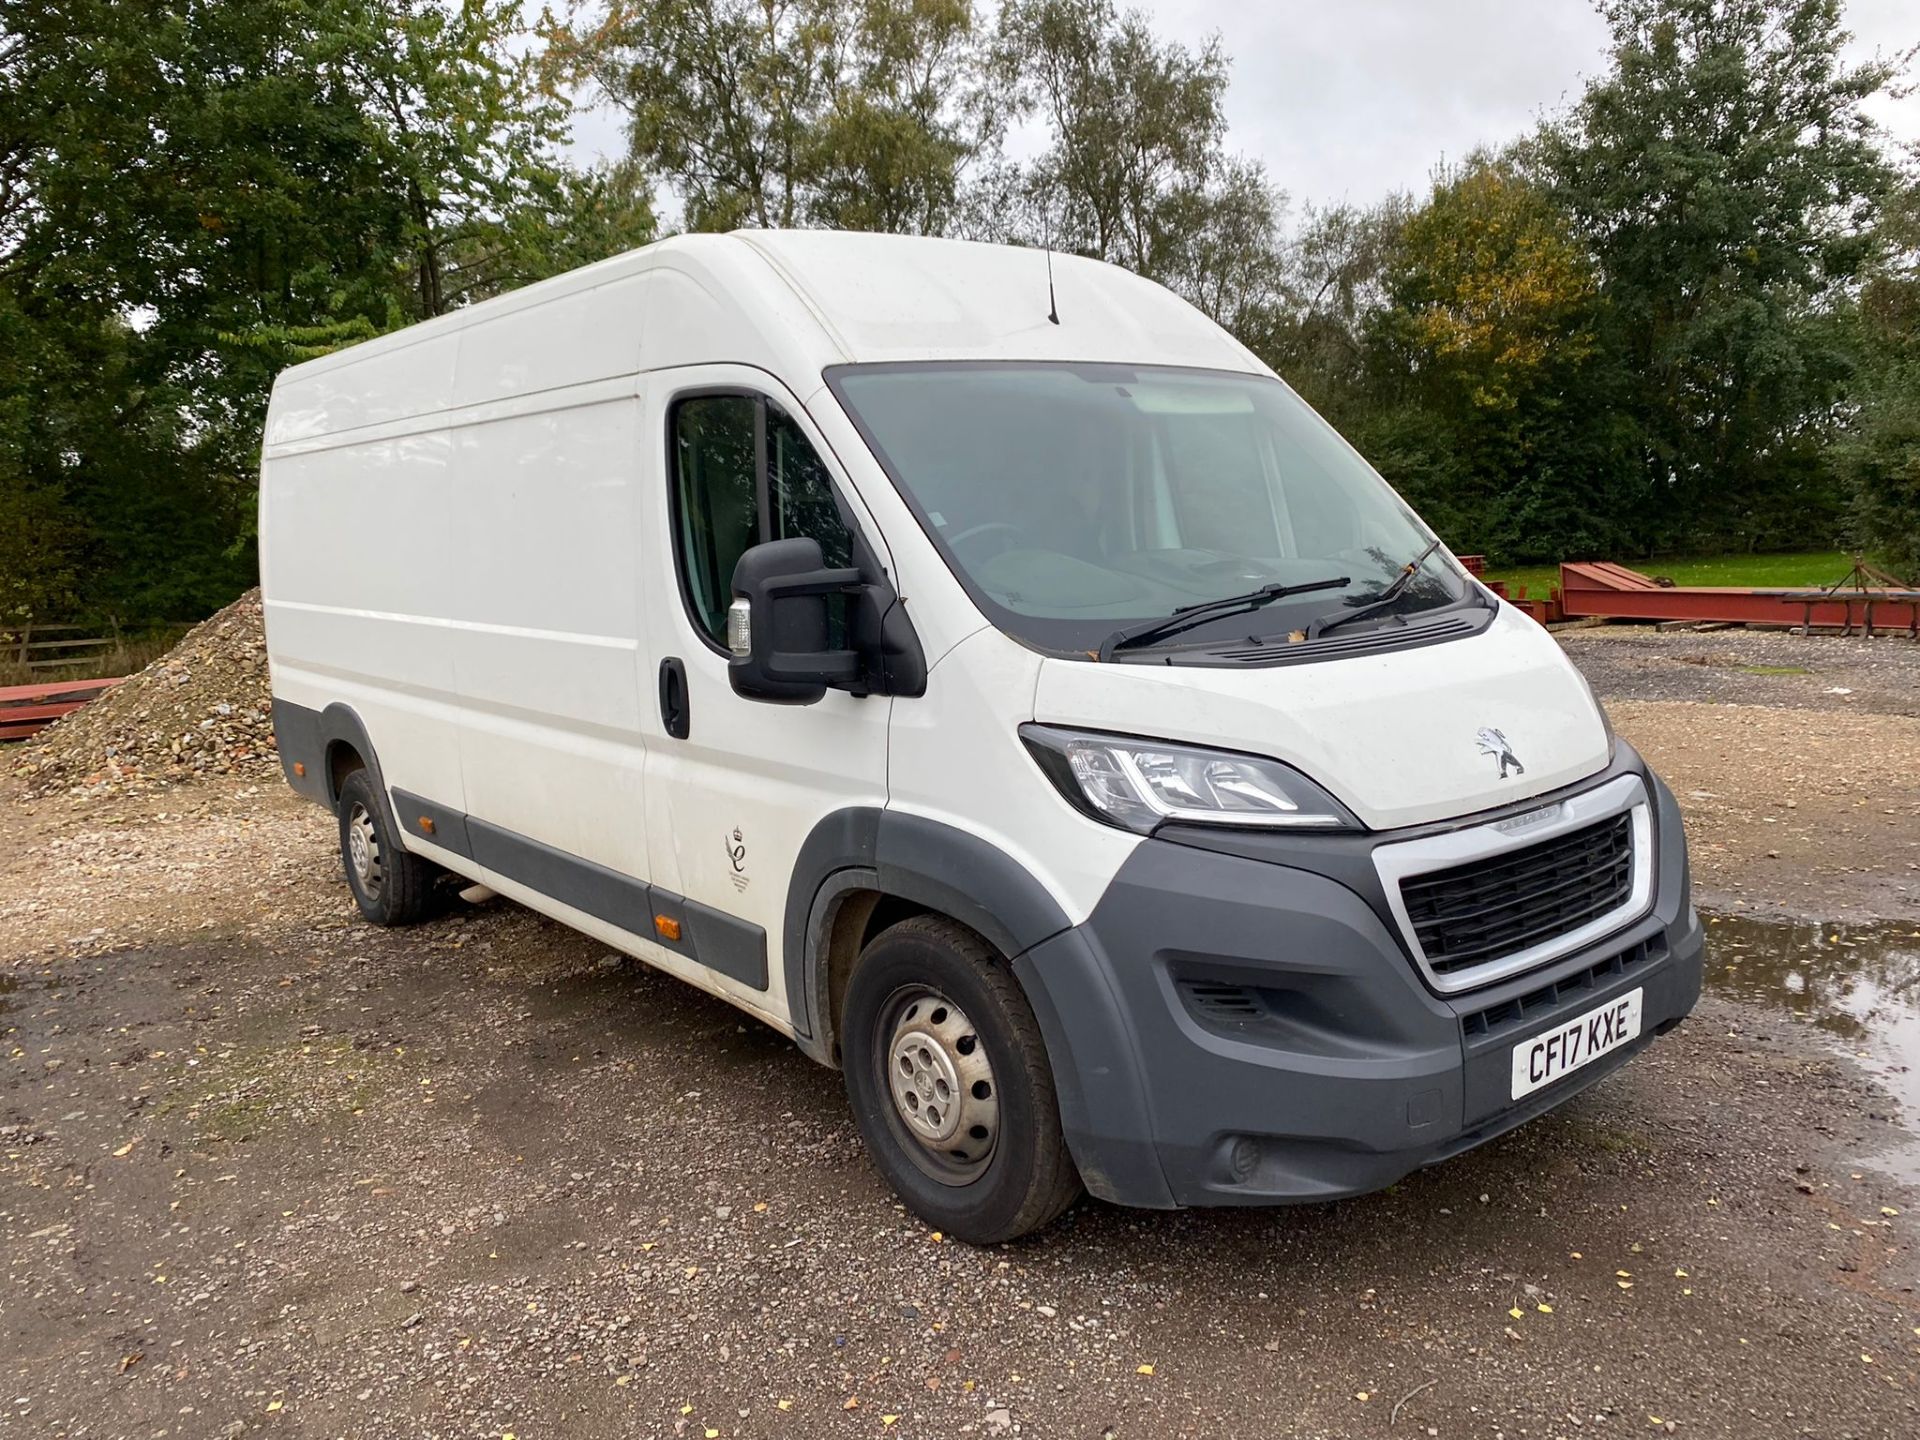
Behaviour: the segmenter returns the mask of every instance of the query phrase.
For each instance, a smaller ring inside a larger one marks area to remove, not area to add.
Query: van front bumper
[[[1611,1072],[1690,1012],[1700,993],[1702,932],[1690,904],[1684,837],[1673,797],[1626,748],[1599,784],[1626,768],[1645,777],[1655,808],[1656,884],[1650,909],[1609,937],[1525,974],[1460,995],[1440,996],[1426,984],[1352,847],[1320,864],[1310,836],[1263,856],[1155,837],[1137,847],[1088,921],[1036,945],[1015,962],[1048,1040],[1068,1141],[1090,1192],[1118,1203],[1156,1207],[1303,1202],[1365,1193],[1477,1145],[1559,1104]],[[1510,1096],[1512,1047],[1638,988],[1644,994],[1639,1038],[1515,1103]]]

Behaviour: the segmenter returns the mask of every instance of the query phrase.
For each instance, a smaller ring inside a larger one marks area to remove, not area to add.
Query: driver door
[[[844,807],[885,805],[889,698],[831,690],[811,705],[744,699],[730,688],[725,633],[733,567],[749,545],[799,535],[817,539],[829,567],[852,564],[854,527],[885,564],[881,538],[799,403],[763,371],[737,366],[702,366],[657,375],[647,398],[646,432],[665,468],[648,506],[669,563],[649,568],[647,602],[661,692],[647,763],[651,873],[656,887],[685,898],[685,942],[712,986],[787,1028],[805,998],[788,996],[783,938],[789,883],[802,845],[821,818]]]

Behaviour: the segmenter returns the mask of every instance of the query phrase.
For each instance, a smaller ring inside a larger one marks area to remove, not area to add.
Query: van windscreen
[[[1268,377],[1230,372],[1058,363],[842,365],[827,372],[830,386],[973,598],[1003,630],[1058,655],[1092,650],[1117,627],[1258,589],[1346,578],[1348,582],[1198,625],[1164,642],[1183,647],[1286,635],[1321,615],[1355,609],[1381,595],[1432,536],[1374,470],[1287,387]],[[1436,553],[1390,605],[1357,620],[1364,626],[1460,602],[1473,592],[1451,561]]]

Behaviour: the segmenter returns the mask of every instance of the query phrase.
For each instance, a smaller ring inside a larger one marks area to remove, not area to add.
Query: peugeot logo
[[[1480,752],[1497,759],[1499,767],[1499,779],[1509,778],[1509,773],[1520,775],[1525,773],[1525,768],[1515,755],[1504,733],[1497,728],[1483,727],[1477,731],[1476,743]]]

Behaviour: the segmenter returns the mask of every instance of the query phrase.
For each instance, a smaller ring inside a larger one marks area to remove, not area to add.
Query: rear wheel
[[[1013,1239],[1050,1222],[1080,1194],[1079,1178],[1062,1137],[1054,1081],[1039,1028],[1025,997],[996,952],[974,933],[943,917],[921,916],[894,925],[869,944],[849,983],[841,1030],[846,1083],[858,1124],[876,1164],[910,1208],[939,1230],[982,1245]]]
[[[386,812],[367,769],[352,771],[341,784],[338,810],[341,854],[348,884],[364,917],[381,926],[405,926],[425,918],[430,911],[437,866],[405,850],[388,827]]]

